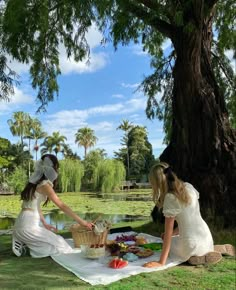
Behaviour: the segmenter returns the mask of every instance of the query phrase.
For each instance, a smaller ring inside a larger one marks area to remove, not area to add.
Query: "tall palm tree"
[[[125,145],[126,149],[127,161],[127,176],[129,176],[130,172],[130,168],[129,145],[129,138],[128,138],[130,130],[134,127],[132,123],[127,120],[125,120],[123,119],[121,123],[117,128],[117,130],[121,130],[125,132],[125,134],[122,140],[122,145]]]
[[[62,134],[61,136],[59,131],[55,132],[53,132],[51,136],[47,136],[44,140],[44,142],[40,145],[44,148],[41,149],[41,154],[44,154],[48,152],[51,153],[54,151],[56,155],[60,152],[61,152],[65,145],[65,143],[64,141],[68,139],[64,136]]]
[[[10,128],[10,130],[13,136],[19,136],[21,141],[21,145],[23,145],[23,139],[28,129],[28,124],[30,119],[30,115],[29,114],[22,111],[18,111],[13,113],[12,119],[9,119],[7,122]]]
[[[47,135],[47,133],[43,131],[41,123],[38,119],[34,119],[33,123],[32,121],[31,136],[32,138],[35,142],[34,146],[34,150],[36,154],[35,158],[37,162],[37,153],[39,149],[38,143],[38,139],[39,140],[46,137]]]
[[[78,146],[80,146],[84,147],[84,156],[86,159],[87,153],[87,149],[95,145],[98,139],[94,134],[94,130],[90,129],[92,128],[85,127],[84,128],[78,129],[77,133],[75,134],[76,140],[75,138],[75,143],[78,143]]]

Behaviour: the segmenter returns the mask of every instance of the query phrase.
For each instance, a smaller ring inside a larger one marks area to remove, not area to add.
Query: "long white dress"
[[[47,183],[53,186],[50,180],[44,180],[37,186],[35,194],[35,198],[31,201],[22,201],[22,210],[19,215],[16,220],[13,231],[13,237],[14,239],[23,243],[30,249],[30,255],[35,258],[39,258],[64,253],[69,253],[73,252],[73,250],[64,239],[64,238],[48,230],[40,225],[40,217],[38,209],[40,208],[40,204],[46,201],[46,196],[36,191],[41,186]],[[32,210],[23,210],[24,209],[30,209]]]
[[[185,187],[187,191],[191,198],[191,203],[186,206],[181,203],[175,196],[174,194],[168,193],[165,198],[163,206],[163,213],[165,217],[175,217],[178,224],[179,230],[179,235],[172,237],[170,253],[170,256],[178,257],[179,260],[186,261],[192,256],[199,256],[203,255],[214,250],[214,248],[212,236],[208,226],[201,216],[199,205],[199,194],[197,190],[189,183],[185,183]]]

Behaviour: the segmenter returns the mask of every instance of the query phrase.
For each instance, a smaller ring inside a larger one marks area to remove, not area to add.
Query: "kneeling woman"
[[[61,253],[68,253],[73,252],[73,250],[64,239],[64,238],[54,233],[57,229],[51,225],[47,224],[43,216],[40,205],[42,203],[46,203],[50,200],[67,215],[81,225],[88,227],[88,229],[92,229],[93,224],[85,221],[77,215],[65,204],[58,197],[53,188],[56,182],[58,176],[57,172],[59,165],[57,158],[51,154],[45,154],[36,164],[34,173],[31,176],[28,183],[21,194],[22,204],[22,209],[15,223],[13,231],[13,252],[18,256],[20,256],[22,252],[22,247],[25,246],[29,248],[31,256],[37,258],[60,254]]]
[[[145,267],[156,267],[165,265],[169,254],[177,260],[183,262],[188,261],[192,264],[217,263],[221,258],[221,254],[218,252],[214,252],[214,247],[211,233],[207,225],[201,216],[199,206],[199,193],[191,184],[181,181],[166,163],[159,163],[151,169],[149,177],[153,192],[153,199],[157,207],[162,208],[165,219],[165,232],[163,235],[163,247],[159,261],[154,261],[144,264]],[[174,228],[174,223],[176,219],[178,226],[175,230]]]

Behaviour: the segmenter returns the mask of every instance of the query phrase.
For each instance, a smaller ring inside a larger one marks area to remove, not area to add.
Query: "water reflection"
[[[89,193],[83,193],[83,195],[89,198],[108,200],[119,201],[151,201],[152,199],[151,194],[147,192],[145,193],[138,193],[140,194],[126,192],[118,193],[93,193],[87,192]],[[45,215],[46,222],[55,226],[60,230],[64,229],[68,229],[69,227],[74,221],[63,213],[57,209],[56,209]],[[102,214],[102,218],[107,220],[111,222],[111,224],[116,224],[122,222],[127,222],[142,221],[149,220],[150,218],[145,216],[139,215],[132,215],[110,214]],[[4,217],[0,218],[0,230],[7,230],[12,228],[14,224],[15,219],[11,217],[6,217],[4,213]],[[91,221],[95,220],[100,214],[95,212],[91,213],[82,213],[78,212],[78,215],[82,217],[83,219]]]
[[[45,215],[45,220],[46,218],[47,223],[54,225],[57,229],[61,230],[64,229],[68,229],[74,221],[74,220],[65,215],[61,212],[57,210],[55,210],[49,214]],[[150,218],[145,216],[139,215],[131,215],[111,214],[103,214],[101,218],[107,220],[112,224],[116,224],[122,222],[130,222],[146,220],[148,221]],[[86,220],[91,221],[95,220],[100,214],[101,213],[78,213],[78,215],[82,218]]]
[[[152,195],[150,194],[133,194],[135,193],[129,194],[119,194],[101,193],[87,193],[89,194],[84,194],[86,197],[86,195],[90,198],[107,199],[105,200],[110,199],[114,201],[152,201]]]
[[[75,223],[74,220],[67,216],[62,212],[56,209],[45,215],[45,219],[47,223],[52,225],[56,227],[58,230],[67,229],[71,226],[71,224]],[[111,214],[103,214],[101,219],[105,219],[109,221],[112,225],[122,222],[126,222],[143,221],[147,220],[147,222],[150,218],[145,216],[139,215],[131,215]],[[13,227],[15,219],[14,218],[4,217],[5,218],[0,218],[0,230],[5,230],[10,229]],[[96,219],[100,214],[101,213],[78,213],[80,212],[76,213],[82,218],[86,220],[92,221]]]

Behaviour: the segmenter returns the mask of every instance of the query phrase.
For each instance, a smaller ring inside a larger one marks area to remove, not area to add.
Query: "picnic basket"
[[[72,232],[72,236],[74,243],[74,245],[77,249],[78,248],[83,244],[88,245],[92,245],[92,244],[96,245],[98,244],[99,245],[106,244],[107,237],[109,230],[109,226],[107,226],[102,233],[98,234],[97,234],[92,230],[90,230],[86,227],[82,226],[78,224],[75,224],[70,227],[70,231]]]

